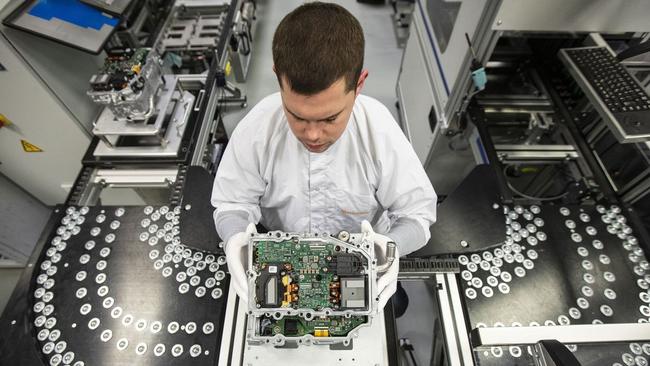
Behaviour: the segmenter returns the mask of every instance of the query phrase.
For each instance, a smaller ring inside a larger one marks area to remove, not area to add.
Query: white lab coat
[[[369,220],[378,233],[389,233],[392,224],[401,219],[413,222],[423,231],[425,240],[420,243],[401,243],[393,237],[403,255],[424,245],[430,236],[429,227],[436,219],[436,194],[414,151],[387,108],[375,99],[361,95],[357,97],[349,123],[340,138],[323,153],[310,153],[290,131],[284,112],[280,94],[276,92],[259,102],[238,125],[233,133],[216,174],[211,201],[216,208],[215,219],[221,214],[236,211],[246,211],[248,222],[261,222],[267,229],[294,232],[320,232],[337,233],[341,230],[359,233],[361,220]]]

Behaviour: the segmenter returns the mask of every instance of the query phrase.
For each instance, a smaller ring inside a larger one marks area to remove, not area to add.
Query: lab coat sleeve
[[[220,212],[217,216],[217,209],[214,212],[214,220],[217,232],[222,241],[226,242],[234,235],[241,232],[244,232],[250,222],[247,212],[242,210]]]
[[[387,236],[396,242],[401,256],[408,254],[424,246],[430,238],[429,228],[436,220],[436,214],[437,196],[432,185],[412,147],[390,114],[391,131],[380,139],[381,143],[387,145],[377,151],[379,155],[377,171],[379,175],[379,182],[376,193],[379,203],[387,210],[391,225]]]
[[[266,188],[266,184],[260,172],[260,162],[261,154],[257,152],[258,145],[255,141],[253,132],[247,119],[254,116],[248,115],[234,131],[230,139],[217,171],[212,190],[211,203],[216,209],[213,215],[217,231],[222,240],[227,241],[233,234],[244,231],[249,223],[258,223],[261,217],[260,200]]]

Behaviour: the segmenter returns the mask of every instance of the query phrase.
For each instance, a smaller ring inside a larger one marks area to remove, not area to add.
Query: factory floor
[[[14,289],[23,270],[23,268],[0,268],[0,314],[4,311],[6,305]]]

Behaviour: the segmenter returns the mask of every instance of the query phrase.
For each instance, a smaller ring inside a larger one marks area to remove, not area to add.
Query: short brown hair
[[[362,28],[357,19],[344,8],[336,4],[317,2],[312,2],[301,5],[283,18],[275,32],[272,45],[273,59],[276,74],[282,88],[282,77],[284,76],[292,90],[302,95],[312,95],[326,89],[342,77],[346,79],[346,92],[354,90],[363,67],[365,41]]]

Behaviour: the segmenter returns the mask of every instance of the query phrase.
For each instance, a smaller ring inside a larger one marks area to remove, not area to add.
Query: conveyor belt
[[[25,271],[0,321],[0,364],[5,365],[108,365],[215,365],[218,357],[229,277],[226,273],[225,256],[187,248],[180,241],[179,217],[180,207],[99,207],[91,208],[59,207],[51,217],[47,232],[31,260],[34,265]],[[194,225],[212,225],[210,216],[203,222]],[[190,223],[183,230],[193,230]]]
[[[409,255],[411,257],[424,257],[471,252],[493,246],[503,241],[503,217],[498,210],[490,207],[501,201],[501,197],[495,172],[490,165],[478,165],[465,178],[458,188],[437,207],[437,222],[430,227],[431,238],[426,246]]]
[[[629,226],[625,213],[615,206],[542,206],[505,208],[507,241],[499,247],[458,257],[461,267],[461,283],[472,328],[502,326],[617,323],[647,323],[650,318],[650,266],[633,228]],[[646,365],[650,355],[650,331],[647,343],[577,346],[569,346],[583,365]],[[475,350],[475,355],[480,365],[533,364],[528,347],[513,347]]]

